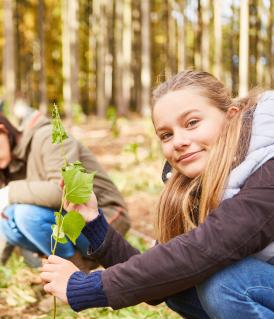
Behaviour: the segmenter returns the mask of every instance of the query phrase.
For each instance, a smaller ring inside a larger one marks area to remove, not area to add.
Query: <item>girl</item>
[[[105,221],[102,210],[98,210],[94,195],[86,206],[80,207],[67,203],[66,210],[77,209],[87,222],[83,232],[90,242],[90,253],[107,269],[84,275],[72,263],[51,255],[42,269],[41,277],[46,283],[43,289],[69,303],[74,310],[78,311],[91,307],[109,306],[116,309],[145,301],[154,304],[165,300],[169,307],[186,318],[274,318],[274,272],[273,261],[274,251],[271,243],[274,237],[274,92],[269,91],[260,95],[255,93],[244,99],[234,101],[221,82],[206,72],[186,71],[178,74],[159,86],[155,91],[152,117],[156,133],[160,140],[163,152],[168,162],[165,168],[172,167],[171,176],[167,182],[159,202],[156,230],[158,245],[141,254],[118,235]]]
[[[51,226],[54,222],[54,212],[61,204],[61,192],[59,187],[60,171],[63,164],[62,150],[60,145],[53,145],[51,141],[52,126],[49,120],[39,112],[33,112],[24,128],[23,132],[19,132],[4,116],[0,114],[0,213],[2,213],[0,220],[0,232],[5,238],[8,243],[1,256],[1,262],[6,262],[14,246],[23,248],[24,255],[28,257],[27,261],[33,266],[39,266],[39,259],[35,259],[30,252],[40,253],[48,256],[51,252]],[[117,217],[113,226],[123,233],[129,228],[129,222],[127,217],[123,212],[125,208],[125,204],[118,190],[110,180],[90,151],[70,136],[65,142],[64,147],[69,150],[67,154],[69,162],[80,160],[88,171],[97,171],[95,178],[95,192],[98,196],[99,206],[103,207],[110,219]],[[82,235],[77,242],[76,248],[71,242],[58,246],[60,256],[71,259],[84,269],[89,270],[92,265],[92,261],[82,260],[81,256],[85,256],[88,245],[87,239]]]

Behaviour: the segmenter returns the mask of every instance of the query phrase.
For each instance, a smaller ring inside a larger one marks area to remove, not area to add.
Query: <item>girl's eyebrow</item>
[[[179,117],[180,120],[183,119],[190,114],[194,112],[200,112],[200,110],[198,109],[191,109],[186,111],[185,111],[180,114]],[[165,125],[160,127],[156,130],[156,134],[160,133],[159,132],[167,129],[167,125],[166,127]]]
[[[191,109],[189,110],[188,110],[184,112],[181,113],[179,117],[179,118],[183,119],[184,118],[191,113],[196,112],[200,112],[200,110],[198,109]]]

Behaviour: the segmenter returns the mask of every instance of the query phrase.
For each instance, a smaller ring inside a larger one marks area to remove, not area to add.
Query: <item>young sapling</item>
[[[76,161],[73,163],[68,163],[65,152],[64,142],[68,137],[68,136],[64,128],[56,105],[54,105],[52,113],[52,144],[61,144],[64,162],[64,166],[62,168],[61,173],[64,183],[61,206],[58,212],[55,212],[55,223],[52,227],[51,244],[51,253],[55,256],[58,243],[64,244],[67,243],[67,238],[72,241],[73,244],[76,244],[76,241],[85,225],[85,222],[82,216],[76,211],[70,211],[63,215],[63,208],[64,200],[67,200],[72,203],[77,204],[82,204],[87,203],[93,190],[93,180],[96,172],[88,173],[80,161]],[[53,317],[55,319],[56,317],[56,299],[54,296]]]

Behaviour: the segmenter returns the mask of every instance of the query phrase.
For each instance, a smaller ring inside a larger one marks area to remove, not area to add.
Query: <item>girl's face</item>
[[[164,155],[170,164],[178,171],[182,174],[190,178],[198,177],[205,169],[209,153],[209,151],[216,141],[220,134],[227,114],[211,104],[209,100],[200,94],[198,90],[188,88],[169,92],[160,98],[156,103],[153,110],[153,120],[157,136],[159,137]]]
[[[11,160],[11,153],[10,146],[7,134],[0,131],[0,170],[3,169],[4,169],[10,164]]]

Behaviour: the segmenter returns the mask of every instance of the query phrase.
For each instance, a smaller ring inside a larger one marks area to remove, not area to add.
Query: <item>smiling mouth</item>
[[[194,152],[183,155],[179,157],[176,161],[179,162],[184,162],[189,161],[194,159],[196,154],[200,153],[202,151],[196,151],[198,152]]]

